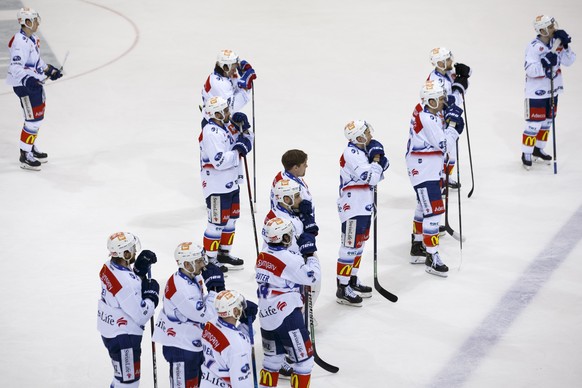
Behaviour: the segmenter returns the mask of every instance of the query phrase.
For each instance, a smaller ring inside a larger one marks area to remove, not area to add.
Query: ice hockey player
[[[6,79],[6,83],[11,86],[18,97],[24,114],[24,122],[20,137],[20,161],[22,169],[40,171],[41,163],[48,162],[48,155],[40,151],[35,142],[42,122],[44,118],[45,106],[45,95],[43,85],[47,78],[54,81],[62,77],[62,71],[44,62],[40,54],[40,38],[35,34],[41,22],[40,16],[34,9],[26,7],[20,9],[17,13],[17,19],[21,28],[19,33],[15,34],[9,42],[10,62]]]
[[[253,80],[257,78],[255,71],[249,62],[245,60],[240,61],[238,56],[233,50],[222,50],[218,53],[214,71],[208,77],[202,90],[202,94],[203,104],[206,105],[208,100],[212,97],[217,96],[224,98],[228,103],[229,108],[232,113],[240,112],[251,98],[251,90],[253,86]],[[204,125],[204,120],[210,119],[204,111],[203,114],[204,118],[202,127]]]
[[[291,377],[292,387],[308,388],[314,362],[313,349],[302,311],[303,303],[302,286],[311,286],[317,283],[321,276],[320,263],[316,256],[299,254],[288,249],[294,238],[294,225],[289,219],[276,217],[267,221],[263,227],[262,234],[267,245],[258,256],[256,264],[256,280],[258,284],[259,308],[259,316],[263,346],[264,358],[259,380],[259,388],[277,387],[279,376],[279,372],[287,355],[293,364],[293,373]]]
[[[106,244],[111,258],[103,266],[100,272],[101,288],[101,297],[98,303],[98,313],[97,326],[110,356],[114,372],[114,378],[110,386],[114,388],[135,388],[139,386],[140,374],[141,344],[144,326],[153,315],[159,300],[159,285],[157,281],[146,277],[152,264],[156,263],[157,259],[154,252],[147,250],[141,251],[141,245],[139,240],[135,235],[125,232],[111,234]]]
[[[390,167],[382,144],[373,138],[373,127],[367,122],[363,120],[358,120],[347,123],[344,129],[344,135],[349,141],[340,159],[340,176],[339,197],[337,201],[338,210],[341,223],[341,242],[337,264],[337,303],[360,307],[362,302],[362,297],[372,297],[372,288],[361,283],[357,275],[360,265],[365,243],[368,238],[374,204],[374,191],[378,183],[384,179],[384,172]]]
[[[471,70],[469,66],[461,63],[455,63],[453,55],[451,51],[445,47],[437,47],[430,51],[430,59],[431,63],[434,67],[434,69],[427,78],[441,84],[447,93],[447,104],[450,105],[454,104],[460,107],[463,106],[464,97],[469,85],[469,78],[471,75]],[[448,184],[450,189],[460,189],[460,183],[455,181],[452,175],[453,170],[455,166],[457,157],[456,152],[456,147],[449,147],[447,162],[444,167],[446,176],[448,174]],[[419,105],[417,108],[420,112],[423,108]]]
[[[230,254],[235,234],[235,226],[240,214],[240,194],[239,183],[243,176],[241,168],[241,161],[252,148],[253,136],[245,113],[237,112],[231,117],[230,111],[227,101],[221,97],[210,97],[204,109],[208,113],[209,119],[203,128],[199,138],[202,188],[208,211],[208,222],[203,240],[203,244],[209,259],[210,263],[217,264],[226,272],[228,263],[230,269],[242,269],[245,261]]]
[[[208,320],[213,319],[216,315],[214,308],[215,289],[209,288],[209,294],[205,299],[202,284],[202,276],[203,270],[206,265],[216,268],[214,273],[218,275],[218,279],[213,279],[214,284],[220,283],[221,290],[225,289],[223,273],[216,266],[207,263],[207,259],[203,248],[191,242],[182,242],[175,250],[174,257],[178,266],[178,271],[173,274],[166,283],[163,300],[163,307],[159,314],[154,331],[153,340],[163,345],[163,355],[170,365],[170,388],[194,388],[199,386],[200,369],[203,359],[201,338],[204,326]]]
[[[312,203],[312,197],[304,178],[308,164],[307,165],[308,156],[304,151],[296,149],[292,149],[285,152],[282,156],[281,160],[284,170],[279,172],[275,177],[272,182],[270,197],[271,199],[271,209],[275,208],[277,204],[275,200],[273,190],[277,182],[283,179],[295,180],[300,185],[301,191],[301,199],[304,201],[308,201]]]
[[[442,166],[448,147],[455,144],[464,127],[461,108],[453,104],[444,111],[447,96],[446,91],[441,84],[428,79],[423,85],[420,92],[421,104],[424,109],[420,112],[415,108],[411,119],[406,157],[407,168],[409,177],[416,194],[417,204],[413,220],[415,239],[411,253],[415,251],[415,243],[419,251],[425,251],[418,248],[423,242],[426,250],[426,256],[411,256],[411,263],[425,263],[427,273],[447,277],[448,268],[442,261],[438,253],[439,241],[439,222],[444,209],[441,193]]]
[[[200,388],[221,388],[225,387],[238,388],[253,388],[254,383],[251,371],[251,356],[252,350],[249,335],[258,310],[256,303],[246,300],[239,292],[232,290],[224,290],[216,296],[214,303],[218,317],[206,323],[202,336],[202,341],[204,357]]]
[[[561,66],[570,66],[575,62],[576,56],[570,45],[571,37],[563,30],[559,29],[557,21],[551,16],[541,15],[536,17],[533,24],[537,35],[535,39],[528,44],[526,49],[524,69],[526,74],[525,81],[525,127],[522,138],[522,165],[528,171],[532,166],[532,161],[540,160],[550,164],[553,157],[544,151],[548,140],[553,117],[557,111],[558,101],[558,95],[564,91]],[[552,112],[552,92],[554,96],[554,112]],[[552,77],[553,79],[553,92],[552,89]]]

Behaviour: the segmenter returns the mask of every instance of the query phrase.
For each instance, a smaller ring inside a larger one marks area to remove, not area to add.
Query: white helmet
[[[236,319],[239,319],[243,311],[246,307],[246,301],[243,295],[237,291],[233,290],[224,290],[217,294],[214,301],[214,305],[217,311],[217,315],[222,318],[232,317]],[[234,310],[239,309],[238,313]]]
[[[184,266],[185,262],[189,262],[195,268],[195,262],[199,260],[204,260],[204,265],[208,265],[208,261],[204,249],[200,246],[191,242],[183,242],[177,246],[174,253],[174,257],[179,267],[190,273]]]
[[[357,140],[357,138],[363,136],[366,130],[369,129],[371,134],[373,134],[373,127],[368,123],[364,120],[354,120],[346,124],[344,128],[344,134],[347,139],[352,143],[357,144],[364,144]]]
[[[218,53],[217,58],[217,62],[222,69],[224,65],[231,66],[238,63],[239,58],[238,56],[234,51],[230,50],[222,50]]]
[[[451,51],[445,47],[438,47],[431,50],[429,57],[430,61],[433,66],[442,70],[446,68],[446,60],[450,58],[453,62],[455,60]],[[445,67],[442,67],[437,64],[442,61],[444,65],[445,63]]]
[[[291,201],[291,204],[286,204],[290,206],[294,205],[294,198],[295,194],[301,192],[301,187],[299,183],[294,180],[288,179],[280,179],[275,185],[273,189],[274,197],[277,202],[285,204],[284,197],[290,197]]]
[[[533,23],[535,29],[537,33],[543,36],[548,36],[548,33],[547,28],[553,24],[555,29],[558,29],[558,23],[553,17],[545,15],[540,15],[535,18],[535,19]],[[543,33],[542,30],[546,30]]]
[[[124,252],[127,251],[134,253],[141,251],[141,244],[138,238],[134,235],[130,233],[124,232],[119,232],[111,235],[108,239],[107,244],[107,248],[110,252],[110,256],[115,257],[124,258]]]
[[[438,101],[440,97],[445,96],[446,98],[446,92],[444,88],[441,83],[431,80],[427,80],[423,85],[420,92],[421,103],[423,107],[428,105],[430,107],[434,109],[438,106]],[[434,106],[430,104],[430,100],[436,100],[436,105]]]
[[[20,24],[20,25],[28,27],[30,27],[26,25],[26,20],[31,20],[29,21],[33,22],[35,18],[40,26],[41,21],[41,18],[39,14],[34,9],[27,7],[25,7],[20,9],[17,13],[17,19]]]
[[[267,244],[285,243],[282,236],[289,235],[288,246],[291,243],[294,232],[294,227],[292,221],[289,219],[276,217],[271,219],[266,222],[262,230],[263,238]]]
[[[225,109],[228,108],[228,101],[223,98],[219,96],[213,96],[208,99],[205,106],[205,111],[211,118],[215,118],[215,113],[220,113],[222,114]]]

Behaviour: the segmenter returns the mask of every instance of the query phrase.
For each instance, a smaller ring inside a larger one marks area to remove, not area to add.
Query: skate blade
[[[542,158],[538,157],[534,157],[533,161],[537,163],[549,165],[551,165],[552,161],[553,160],[545,160]]]
[[[228,270],[228,272],[235,271],[243,270],[244,269],[244,265],[235,266],[228,264],[222,263]]]
[[[354,291],[362,298],[370,298],[372,297],[372,293],[371,292],[367,293],[366,291],[366,293],[362,293],[357,291]]]
[[[351,303],[347,301],[344,299],[336,298],[336,302],[339,304],[340,304],[353,307],[362,307],[362,303]]]
[[[36,167],[31,166],[27,165],[29,164],[21,163],[20,167],[25,170],[36,171],[41,171],[41,170],[40,166]]]
[[[524,164],[522,164],[522,167],[527,171],[529,171],[531,168],[531,166],[528,166]]]
[[[426,272],[432,275],[445,278],[448,277],[448,272],[441,272],[437,271],[433,268],[428,266],[426,266],[425,269]]]
[[[425,256],[411,256],[410,259],[410,264],[425,264],[426,258]]]
[[[36,158],[40,163],[44,163],[43,164],[48,162],[48,158],[44,158],[42,159]]]

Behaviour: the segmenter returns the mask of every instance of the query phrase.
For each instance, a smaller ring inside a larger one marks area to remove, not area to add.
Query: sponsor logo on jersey
[[[175,337],[176,335],[176,333],[174,329],[172,328],[168,328],[166,331],[166,333],[168,336]]]
[[[419,171],[415,169],[412,169],[411,172],[412,176],[415,176],[419,174]],[[419,159],[420,163],[422,160],[423,159]]]
[[[539,96],[542,96],[546,94],[546,91],[544,90],[539,90],[535,91],[535,94]]]
[[[124,317],[120,317],[116,322],[118,327],[125,326],[129,323],[128,322]]]
[[[281,312],[287,305],[287,303],[283,301],[281,301],[277,303],[277,310],[278,308]]]
[[[221,152],[219,152],[215,155],[214,160],[217,161],[218,161],[222,159],[223,153]]]
[[[12,60],[15,62],[17,62],[21,60],[21,57],[19,56],[14,56]]]
[[[342,207],[342,210],[345,212],[351,209],[352,208],[348,205],[350,204],[345,203]]]
[[[250,368],[249,364],[248,363],[246,364],[241,368],[241,372],[245,373],[249,372]]]

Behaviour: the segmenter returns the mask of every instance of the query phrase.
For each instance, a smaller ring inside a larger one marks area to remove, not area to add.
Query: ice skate
[[[549,165],[551,164],[552,159],[553,159],[551,155],[547,154],[544,150],[537,147],[534,147],[533,155],[534,159],[533,160],[537,162],[539,161],[543,163],[544,162]]]
[[[223,266],[231,270],[240,270],[244,269],[244,260],[237,257],[232,256],[228,251],[223,250],[219,250],[217,257],[218,262]],[[225,272],[227,271],[222,271]]]
[[[443,225],[439,225],[439,236],[442,237],[447,235],[446,227]]]
[[[32,153],[33,155],[35,159],[36,159],[41,163],[46,163],[48,160],[48,154],[40,151],[35,144],[34,146],[33,144]]]
[[[449,189],[453,190],[457,190],[461,188],[461,184],[453,179],[449,174],[448,179],[448,185]]]
[[[372,293],[373,289],[370,287],[362,284],[357,276],[351,276],[350,278],[349,285],[353,291],[354,291],[359,294],[360,298],[368,298],[372,297]]]
[[[294,370],[292,366],[290,365],[291,361],[290,359],[286,357],[284,362],[279,371],[279,377],[285,379],[290,380]]]
[[[29,170],[40,171],[41,162],[36,159],[34,157],[32,152],[28,152],[23,150],[20,150],[20,160],[19,158],[21,165],[19,166],[23,169]]]
[[[530,154],[522,153],[522,157],[521,158],[523,167],[527,170],[529,171],[532,165],[532,154]]]
[[[427,273],[442,277],[448,277],[448,267],[442,262],[438,253],[438,252],[433,254],[427,253],[425,264],[425,270]]]
[[[426,259],[426,255],[427,253],[423,241],[414,241],[414,234],[412,237],[412,243],[410,253],[410,263],[413,264],[424,264]]]
[[[346,285],[338,284],[336,295],[336,302],[340,304],[357,307],[362,307],[362,298],[354,292],[350,285]]]

